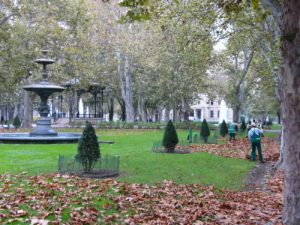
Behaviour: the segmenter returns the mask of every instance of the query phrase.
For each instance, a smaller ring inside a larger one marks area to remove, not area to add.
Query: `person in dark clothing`
[[[262,163],[264,162],[262,154],[261,141],[261,137],[263,133],[263,132],[261,129],[257,128],[255,123],[252,123],[251,126],[251,128],[248,133],[248,138],[251,144],[251,161],[255,161],[256,157],[256,148],[258,152],[259,161]]]

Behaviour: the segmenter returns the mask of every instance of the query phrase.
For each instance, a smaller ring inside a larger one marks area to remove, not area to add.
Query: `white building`
[[[233,112],[232,108],[227,107],[226,103],[225,101],[221,99],[217,99],[213,100],[209,99],[207,95],[203,94],[202,93],[191,107],[193,110],[193,115],[190,115],[190,120],[197,121],[203,121],[204,118],[208,122],[216,122],[221,123],[224,119],[225,121],[226,122],[231,122],[233,119]]]

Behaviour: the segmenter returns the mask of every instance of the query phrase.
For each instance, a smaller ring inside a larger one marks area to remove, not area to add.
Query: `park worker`
[[[229,127],[228,130],[229,137],[229,141],[234,140],[235,140],[235,137],[237,132],[236,128],[236,124],[233,122],[232,122]]]
[[[252,123],[251,126],[251,128],[248,133],[248,139],[250,140],[251,144],[251,161],[255,161],[256,157],[256,148],[257,148],[259,160],[262,164],[264,162],[263,160],[261,144],[261,137],[263,133],[263,132],[261,129],[257,128],[255,123]]]

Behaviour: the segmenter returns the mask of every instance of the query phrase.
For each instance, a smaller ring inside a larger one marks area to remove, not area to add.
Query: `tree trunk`
[[[172,120],[174,121],[178,121],[178,112],[176,107],[174,105],[173,110],[173,116]]]
[[[121,108],[121,120],[124,121],[126,120],[126,109],[125,104],[123,99],[121,99],[117,98],[118,101]]]
[[[278,124],[281,124],[281,112],[279,112],[281,111],[277,112],[277,116]]]
[[[71,123],[74,118],[75,111],[74,110],[75,98],[73,97],[75,97],[73,93],[73,90],[72,90],[68,92],[69,106],[69,124],[71,124]],[[54,106],[54,103],[53,104]],[[54,111],[53,112],[54,114]]]
[[[233,108],[233,121],[238,122],[239,122],[240,112],[241,114],[242,106],[244,105],[246,94],[247,84],[245,80],[247,75],[254,56],[255,51],[251,48],[249,52],[244,51],[244,63],[243,68],[240,75],[240,79],[238,79],[234,87],[235,95],[234,105]],[[235,71],[239,72],[237,57],[236,58],[236,62]]]
[[[14,107],[13,118],[13,119],[17,116],[19,116],[19,110],[18,103],[15,103]]]
[[[133,122],[134,120],[134,114],[132,98],[132,93],[131,84],[132,86],[131,76],[129,72],[129,63],[128,56],[125,56],[124,69],[124,73],[123,73],[122,68],[122,62],[120,50],[118,49],[116,53],[116,54],[118,65],[117,69],[119,78],[121,92],[124,104],[126,116],[125,120],[129,122]],[[125,83],[124,80],[123,75],[124,74],[125,79]],[[124,112],[123,108],[121,112]]]
[[[124,70],[125,82],[125,96],[123,96],[125,102],[126,110],[126,121],[129,122],[134,122],[134,112],[132,94],[132,82],[131,75],[129,72],[129,61],[128,56],[125,56],[125,66]]]
[[[237,105],[233,107],[233,121],[235,122],[239,122],[240,115],[241,109],[239,105]]]
[[[168,122],[170,119],[170,115],[169,117],[170,113],[170,109],[167,107],[165,110],[165,122]]]
[[[24,91],[24,120],[22,124],[23,124],[23,128],[30,128],[32,127],[33,115],[33,109],[32,96],[30,92],[26,91]]]
[[[144,107],[145,103],[144,98],[142,92],[142,88],[140,84],[139,83],[138,92],[139,92],[138,95],[138,105],[137,109],[140,122],[141,121],[146,122],[146,118],[147,119]]]
[[[114,109],[114,98],[113,97],[109,97],[109,105],[108,103],[109,109],[108,108],[109,113],[109,121],[113,121]]]
[[[182,98],[182,115],[181,117],[183,121],[188,121],[189,114],[188,111],[188,104],[184,98]]]
[[[300,112],[300,62],[299,58],[300,54],[299,48],[300,44],[300,30],[299,26],[300,16],[300,0],[283,0],[283,54],[284,62],[283,97],[282,105],[283,141],[284,162],[285,176],[284,201],[284,211],[283,220],[286,225],[300,225],[300,140],[299,136],[300,132],[300,122],[299,118]]]

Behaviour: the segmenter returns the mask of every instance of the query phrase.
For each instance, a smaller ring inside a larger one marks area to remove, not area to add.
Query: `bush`
[[[220,126],[220,135],[223,137],[225,137],[226,134],[228,134],[228,128],[226,123],[225,120],[223,120]]]
[[[95,131],[91,123],[87,121],[86,122],[86,126],[83,132],[82,136],[79,141],[78,150],[78,154],[76,155],[76,159],[81,163],[84,169],[84,172],[91,172],[94,166],[100,157],[100,149],[97,137],[95,133]]]
[[[189,143],[192,143],[193,141],[193,135],[192,128],[189,128],[188,133],[187,139]]]
[[[205,118],[202,123],[201,129],[200,131],[200,135],[203,139],[206,144],[208,140],[208,138],[210,135],[210,130],[206,120]]]
[[[245,131],[247,127],[245,121],[246,120],[243,120],[241,126],[240,125],[240,129],[242,132],[246,132]]]
[[[178,139],[177,133],[175,128],[171,120],[170,120],[167,125],[163,138],[163,145],[167,151],[168,152],[174,152],[175,147],[179,140]]]
[[[13,120],[13,126],[18,129],[21,125],[21,122],[18,116],[16,116]]]
[[[267,126],[272,126],[273,124],[272,120],[270,118],[266,123]]]

